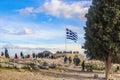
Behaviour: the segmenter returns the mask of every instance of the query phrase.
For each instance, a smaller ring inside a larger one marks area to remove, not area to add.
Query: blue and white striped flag
[[[78,38],[77,33],[70,30],[71,29],[66,28],[66,38],[74,41],[75,42],[77,42]]]

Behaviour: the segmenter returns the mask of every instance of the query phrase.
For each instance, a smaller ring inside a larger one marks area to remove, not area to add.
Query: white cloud
[[[6,19],[2,19],[2,21],[0,18],[0,33],[1,39],[0,37],[1,42],[0,43],[2,43],[2,42],[6,44],[14,44],[20,46],[18,45],[25,47],[23,46],[29,47],[33,47],[50,48],[57,48],[59,50],[64,50],[65,44],[64,45],[65,37],[65,27],[60,28],[62,27],[56,29],[45,26],[43,26],[39,24],[35,23],[31,23],[16,21],[14,21]],[[68,48],[68,50],[78,50],[83,51],[80,46],[80,45],[75,46],[73,40],[72,42],[68,42],[67,44]],[[69,28],[75,31],[79,31],[80,29],[80,27],[74,26],[70,26],[69,24]],[[54,41],[50,43],[49,41]],[[72,43],[74,44],[69,44]],[[7,25],[6,23],[7,21]]]
[[[68,28],[72,30],[79,31],[80,31],[80,27],[77,26],[67,25],[66,24],[65,28]]]
[[[33,7],[26,7],[28,8],[17,10],[22,16],[24,13],[25,16],[29,16],[31,12],[32,14],[33,11]]]
[[[70,3],[64,2],[61,0],[50,0],[52,1],[47,1],[41,6],[37,8],[30,7],[26,7],[28,8],[17,10],[21,13],[20,14],[26,15],[30,15],[31,14],[32,15],[38,13],[45,12],[46,14],[58,17],[73,18],[73,17],[78,18],[81,20],[85,20],[85,16],[84,18],[85,15],[88,11],[88,5],[92,4],[91,3],[91,1],[81,1]]]
[[[61,39],[61,42],[63,42],[65,37],[65,27],[60,26],[63,28],[56,28],[58,29],[51,28],[47,26],[35,23],[32,23],[16,21],[4,19],[0,19],[0,33],[1,37],[5,40],[8,40],[10,43],[10,41],[25,42],[29,42],[33,43],[31,42],[38,43],[36,42],[41,43],[38,41],[43,40],[54,40],[59,42]],[[82,38],[83,40],[84,35],[84,31],[82,27],[78,26],[67,25],[66,27],[78,33],[78,37],[81,39]],[[6,23],[7,21],[7,25]]]
[[[0,29],[0,33],[4,34],[13,35],[28,35],[33,33],[31,29],[25,27],[17,28],[11,28],[1,27]]]
[[[22,30],[17,32],[16,34],[21,35],[26,35],[34,33],[33,32],[31,29],[27,28],[23,27],[25,28],[22,28]]]
[[[34,40],[32,41],[37,40],[46,40],[53,39],[51,40],[56,39],[63,38],[65,33],[64,34],[64,30],[62,28],[58,29],[51,28],[47,26],[35,23],[30,23],[26,22],[28,23],[25,22],[15,21],[3,19],[1,20],[0,18],[0,33],[1,37],[2,37],[7,40],[20,40],[18,41],[22,40],[20,41]],[[6,23],[7,21],[7,25]]]

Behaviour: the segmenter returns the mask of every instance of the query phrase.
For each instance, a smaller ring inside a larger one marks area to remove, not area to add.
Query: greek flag
[[[66,38],[74,41],[75,42],[77,42],[78,37],[76,32],[71,31],[70,29],[66,28]]]

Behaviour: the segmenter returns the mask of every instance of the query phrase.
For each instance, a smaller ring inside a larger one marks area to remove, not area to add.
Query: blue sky
[[[74,41],[68,40],[67,41],[68,50],[83,50],[81,49],[81,45],[83,45],[84,41],[84,31],[83,26],[85,26],[85,15],[88,11],[88,9],[91,4],[91,0],[0,0],[0,45],[3,46],[1,45],[11,44],[23,47],[30,47],[37,48],[35,47],[48,48],[54,48],[63,49],[64,51],[65,41],[65,29],[66,27],[77,33],[79,38],[77,43],[72,42]]]

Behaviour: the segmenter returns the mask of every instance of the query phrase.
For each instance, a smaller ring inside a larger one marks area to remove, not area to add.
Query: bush
[[[101,71],[105,69],[105,67],[100,67],[96,65],[85,64],[86,69],[87,68],[91,66],[92,66],[92,69],[95,70],[101,70]]]
[[[97,65],[93,65],[92,68],[94,70],[104,70],[106,68],[104,67],[98,67]]]

